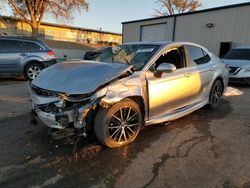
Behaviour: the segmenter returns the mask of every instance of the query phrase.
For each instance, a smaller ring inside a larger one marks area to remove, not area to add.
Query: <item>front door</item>
[[[185,52],[182,46],[181,47],[169,49],[161,55],[158,59],[154,64],[155,70],[162,63],[170,63],[175,65],[177,69],[171,73],[162,73],[162,75],[156,75],[154,71],[147,70],[146,77],[148,84],[149,106],[149,118],[153,118],[163,116],[168,113],[172,111],[176,110],[192,103],[199,90],[199,77],[196,73],[195,75],[192,67],[187,67],[186,64]],[[198,79],[198,81],[195,80]]]

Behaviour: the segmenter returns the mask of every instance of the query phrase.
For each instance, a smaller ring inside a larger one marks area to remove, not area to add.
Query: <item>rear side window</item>
[[[208,63],[210,61],[210,57],[209,56],[204,50],[200,48],[195,46],[189,46],[191,45],[187,46],[186,46],[188,50],[190,59],[198,65]]]
[[[22,46],[22,42],[20,41],[11,40],[7,40],[3,39],[5,40],[0,40],[0,52],[17,52],[21,50]]]
[[[35,43],[31,42],[23,42],[22,52],[23,51],[43,51],[44,49],[39,45]]]
[[[231,50],[222,58],[227,59],[231,59],[246,60],[250,60],[250,49],[233,49]]]

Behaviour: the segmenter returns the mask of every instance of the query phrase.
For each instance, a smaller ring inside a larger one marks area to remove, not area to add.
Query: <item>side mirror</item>
[[[165,73],[163,72],[167,73],[170,73],[175,71],[176,70],[176,66],[172,64],[168,63],[161,63],[156,70],[156,72],[161,73]]]

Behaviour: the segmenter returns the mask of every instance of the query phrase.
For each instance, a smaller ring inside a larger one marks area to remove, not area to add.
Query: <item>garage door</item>
[[[141,41],[162,41],[167,40],[167,23],[164,23],[162,24],[146,25],[141,27]]]

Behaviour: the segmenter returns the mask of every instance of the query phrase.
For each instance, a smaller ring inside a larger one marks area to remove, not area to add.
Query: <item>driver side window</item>
[[[176,66],[176,69],[180,69],[185,67],[185,62],[184,49],[183,47],[179,47],[177,48],[173,48],[166,51],[168,52],[165,52],[158,58],[154,64],[154,70],[156,70],[159,65],[163,63],[168,63],[172,64]]]

